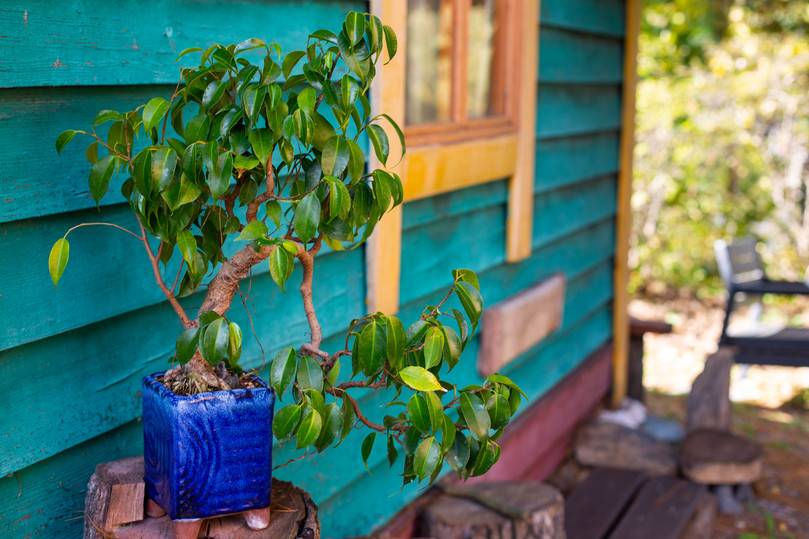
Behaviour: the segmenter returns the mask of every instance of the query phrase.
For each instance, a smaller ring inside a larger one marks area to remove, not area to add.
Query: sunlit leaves
[[[460,397],[460,410],[464,420],[472,433],[479,439],[484,439],[488,437],[491,426],[491,421],[484,405],[480,398],[476,395],[468,392],[463,392]]]
[[[270,368],[270,383],[278,398],[282,398],[285,391],[295,377],[297,372],[297,357],[294,348],[285,348],[278,352],[273,359]]]
[[[304,413],[297,431],[296,442],[296,448],[303,448],[313,444],[319,437],[323,422],[320,413],[311,407],[307,407]]]
[[[68,129],[60,133],[57,138],[55,144],[57,153],[61,153],[64,148],[75,136],[81,132],[77,130]]]
[[[440,328],[436,327],[431,327],[427,332],[425,337],[423,350],[425,358],[425,364],[428,369],[433,367],[439,364],[443,354],[445,339],[444,334]]]
[[[380,126],[373,124],[368,126],[367,132],[368,134],[376,155],[381,163],[386,164],[390,150],[388,137],[384,130]]]
[[[320,201],[315,191],[308,193],[299,203],[295,211],[293,224],[296,234],[303,242],[307,242],[313,238],[316,232],[320,222],[321,212]]]
[[[336,134],[327,141],[323,150],[321,160],[321,165],[323,173],[330,176],[340,176],[348,165],[350,156],[348,144],[345,138]]]
[[[431,436],[421,441],[415,453],[413,466],[417,477],[421,480],[431,476],[438,466],[441,460],[441,454],[440,445],[435,437]]]
[[[115,159],[112,155],[108,155],[95,163],[91,168],[89,178],[89,187],[92,198],[98,203],[107,192],[111,178],[115,169]]]
[[[176,341],[175,348],[175,358],[178,363],[183,364],[189,361],[197,349],[199,333],[199,328],[188,328],[182,332]]]
[[[308,389],[312,389],[320,393],[323,389],[324,377],[322,369],[318,361],[310,355],[304,355],[300,360],[297,375],[297,383],[299,388],[303,391]]]
[[[302,406],[298,404],[290,404],[277,411],[274,416],[272,426],[273,433],[278,440],[283,441],[289,438],[294,431],[300,421],[302,413]]]
[[[147,102],[143,110],[143,126],[147,133],[156,127],[168,110],[169,108],[169,102],[165,99],[161,97],[154,97]]]
[[[292,272],[294,259],[292,254],[282,246],[278,245],[273,250],[270,255],[269,260],[270,273],[273,280],[283,291],[285,284]]]
[[[63,274],[69,259],[69,252],[70,248],[68,240],[65,238],[59,238],[54,244],[51,249],[48,260],[48,267],[51,279],[54,285],[57,285]]]
[[[404,383],[413,389],[420,391],[445,391],[434,374],[423,367],[415,366],[410,366],[402,369],[398,373]]]

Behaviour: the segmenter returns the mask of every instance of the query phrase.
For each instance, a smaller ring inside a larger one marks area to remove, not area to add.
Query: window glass
[[[479,118],[492,114],[492,75],[494,64],[495,37],[497,28],[496,23],[496,17],[495,0],[472,0],[468,18],[467,69],[466,94],[466,113],[469,118]]]
[[[450,117],[450,105],[452,70],[452,0],[408,0],[407,45],[406,123],[410,125],[448,121]]]

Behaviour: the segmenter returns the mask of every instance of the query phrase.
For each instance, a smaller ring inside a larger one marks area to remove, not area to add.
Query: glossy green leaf
[[[452,271],[453,281],[463,281],[468,283],[472,285],[476,289],[480,292],[480,287],[479,280],[477,275],[474,271],[467,269],[455,269]]]
[[[384,362],[386,350],[384,325],[377,320],[373,319],[360,331],[358,351],[360,355],[360,363],[365,374],[369,376],[376,374],[382,367]]]
[[[199,332],[199,328],[188,328],[181,333],[176,340],[175,351],[175,358],[179,364],[184,364],[186,363],[191,359],[197,348]]]
[[[508,400],[500,394],[494,393],[487,399],[486,408],[491,421],[491,427],[495,429],[501,428],[508,424],[511,416],[511,409]]]
[[[383,28],[385,41],[388,54],[389,61],[394,58],[397,52],[398,48],[398,40],[394,30],[388,25],[384,25]]]
[[[351,432],[354,426],[356,419],[355,412],[347,395],[343,397],[343,404],[341,408],[341,412],[342,416],[341,421],[340,441],[344,440]]]
[[[297,379],[298,387],[303,391],[308,389],[312,389],[319,392],[323,392],[323,371],[317,359],[309,355],[304,355],[301,358],[297,374]]]
[[[143,110],[142,114],[144,130],[148,133],[152,131],[158,124],[168,110],[169,106],[169,102],[165,99],[161,97],[154,97],[148,101]]]
[[[305,111],[310,113],[314,111],[316,100],[317,95],[315,90],[311,87],[307,87],[299,93],[296,99],[299,108]]]
[[[491,427],[491,423],[489,415],[482,401],[477,395],[466,392],[462,392],[460,398],[460,410],[463,418],[470,430],[477,439],[482,440],[487,438]]]
[[[237,241],[253,241],[267,237],[268,233],[267,227],[262,221],[255,219],[257,220],[250,221],[243,229],[237,238]]]
[[[432,426],[429,408],[427,399],[423,393],[414,393],[408,401],[407,406],[407,413],[410,420],[415,428],[422,432],[429,432]]]
[[[98,203],[108,190],[110,181],[115,168],[115,157],[108,155],[95,163],[91,168],[89,179],[89,187],[92,198]]]
[[[55,145],[57,153],[61,153],[64,148],[75,136],[75,135],[80,133],[80,131],[76,130],[69,129],[62,132],[57,137]]]
[[[272,131],[268,128],[263,128],[259,129],[251,130],[248,135],[248,138],[256,156],[262,164],[267,163],[271,155],[273,144],[273,138]]]
[[[229,345],[229,330],[227,322],[224,318],[218,318],[203,328],[200,340],[200,350],[205,360],[210,364],[215,366],[223,359],[227,356]]]
[[[362,38],[365,31],[366,22],[365,17],[362,13],[352,11],[347,14],[344,23],[344,29],[350,41],[351,45],[356,45]]]
[[[69,259],[69,241],[65,238],[59,238],[54,244],[51,249],[48,260],[48,267],[51,278],[54,285],[57,285],[63,274]]]
[[[372,144],[377,157],[381,163],[386,164],[389,154],[390,149],[389,146],[389,141],[386,133],[380,126],[373,124],[368,126],[367,131],[369,138]]]
[[[416,366],[410,366],[402,369],[398,373],[404,383],[413,389],[420,391],[445,391],[438,381],[434,374],[422,367]]]
[[[202,106],[206,108],[212,108],[220,101],[227,88],[226,82],[222,80],[214,80],[207,86],[203,94],[202,101]]]
[[[335,135],[328,140],[323,149],[321,157],[321,167],[324,174],[326,175],[338,177],[346,170],[350,157],[349,147],[345,138],[339,135]]]
[[[319,436],[321,431],[323,422],[320,414],[311,407],[307,407],[297,431],[296,443],[296,447],[300,449],[306,447],[315,443]]]
[[[387,457],[389,466],[393,466],[398,457],[398,452],[396,448],[393,436],[388,436],[387,441]]]
[[[332,443],[338,436],[340,432],[342,424],[342,416],[340,408],[336,403],[330,403],[325,406],[325,412],[323,415],[323,424],[320,435],[317,440],[315,446],[318,451],[322,451]]]
[[[295,66],[305,54],[303,51],[292,51],[286,55],[283,61],[282,66],[282,71],[285,78],[289,78],[291,73]]]
[[[447,454],[447,461],[456,472],[459,472],[465,468],[470,458],[470,448],[469,443],[465,435],[459,433],[455,438],[453,445]]]
[[[481,442],[481,446],[477,453],[475,460],[469,470],[471,476],[479,476],[484,474],[496,463],[499,458],[501,450],[498,444],[491,440],[486,440],[485,442]]]
[[[361,446],[361,454],[363,463],[367,466],[367,462],[373,448],[374,443],[376,438],[376,432],[370,432],[364,439]]]
[[[188,230],[182,230],[177,234],[176,243],[185,262],[190,265],[193,263],[193,259],[197,249],[197,243],[192,233]]]
[[[273,358],[270,368],[270,383],[277,397],[280,399],[287,388],[295,377],[297,372],[297,357],[294,349],[290,347],[280,350]]]
[[[473,327],[476,327],[483,309],[483,300],[478,290],[471,283],[464,281],[459,281],[455,283],[454,288],[464,310],[472,323]]]
[[[110,121],[119,120],[123,118],[122,114],[116,111],[112,110],[100,110],[97,114],[93,122],[93,126],[98,126]]]
[[[524,391],[512,380],[508,377],[498,373],[494,373],[494,374],[487,376],[486,381],[494,383],[502,384],[507,386],[518,391],[524,398],[528,398]]]
[[[293,256],[287,250],[280,246],[276,246],[271,253],[269,259],[270,274],[274,282],[284,291],[286,281],[293,271]]]
[[[317,193],[313,191],[305,196],[298,204],[295,210],[293,223],[296,235],[304,242],[310,241],[316,234],[320,221],[320,214],[321,208]]]
[[[239,325],[233,322],[229,322],[228,327],[229,340],[228,353],[228,357],[231,363],[232,364],[236,362],[241,355],[242,347],[242,338],[243,338],[241,329]]]
[[[422,480],[432,475],[440,463],[441,456],[440,445],[434,436],[430,436],[421,441],[416,450],[414,456],[414,471],[419,479]]]
[[[385,330],[386,338],[386,349],[387,359],[394,371],[397,372],[404,366],[403,362],[404,354],[407,338],[402,324],[399,318],[395,316],[387,316],[385,319],[386,326]]]
[[[294,432],[300,421],[302,413],[302,406],[298,404],[290,404],[275,413],[272,424],[273,435],[280,441],[288,440]]]
[[[325,177],[329,187],[329,211],[330,221],[335,218],[346,219],[351,208],[351,199],[349,191],[343,182],[336,178],[332,177]]]
[[[429,369],[439,364],[441,361],[443,355],[445,340],[444,334],[441,328],[433,326],[428,329],[425,336],[423,352],[425,357],[425,366]]]
[[[353,184],[362,178],[365,171],[366,159],[365,155],[361,147],[357,143],[352,140],[347,140],[349,152],[348,174]]]

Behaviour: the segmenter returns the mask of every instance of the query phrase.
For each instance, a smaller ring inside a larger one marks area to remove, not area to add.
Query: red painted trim
[[[611,343],[607,343],[589,357],[585,361],[522,414],[508,429],[502,439],[501,459],[486,475],[468,480],[466,484],[515,479],[531,479],[542,480],[548,477],[567,455],[577,425],[592,413],[607,393],[611,385],[611,371],[612,349]],[[373,537],[392,539],[405,539],[413,536],[416,518],[422,506],[428,503],[436,495],[435,491],[430,491],[407,506],[376,532]]]

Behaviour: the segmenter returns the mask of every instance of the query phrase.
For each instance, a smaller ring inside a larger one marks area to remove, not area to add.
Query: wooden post
[[[626,33],[624,49],[624,72],[622,106],[622,124],[620,142],[620,165],[617,194],[616,240],[614,260],[613,341],[613,377],[612,404],[617,407],[625,397],[627,390],[627,367],[629,347],[628,298],[628,261],[629,239],[631,228],[631,205],[633,158],[635,139],[635,105],[637,74],[637,48],[641,9],[641,0],[626,0]]]

